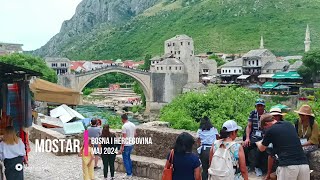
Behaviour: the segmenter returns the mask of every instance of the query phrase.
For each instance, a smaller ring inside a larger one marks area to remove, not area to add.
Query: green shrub
[[[134,113],[138,112],[142,112],[144,110],[143,106],[139,105],[136,105],[132,107],[131,111]]]
[[[94,90],[90,88],[86,88],[83,90],[83,94],[86,95],[90,95]]]
[[[259,94],[253,91],[244,88],[228,87],[220,87],[214,86],[210,87],[206,93],[196,92],[191,92],[183,94],[174,99],[172,102],[161,109],[160,118],[163,121],[169,122],[172,128],[179,129],[193,130],[194,131],[199,128],[199,123],[194,120],[201,118],[206,115],[211,119],[212,123],[217,129],[221,128],[223,123],[227,120],[234,119],[238,124],[244,128],[247,124],[247,120],[250,112],[254,109],[254,105],[255,101],[259,96]],[[268,109],[276,103],[268,103],[267,101],[266,109]]]

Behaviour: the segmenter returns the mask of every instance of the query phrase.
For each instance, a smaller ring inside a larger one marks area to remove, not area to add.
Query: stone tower
[[[264,45],[263,36],[261,36],[260,43],[260,49],[264,49]]]
[[[186,35],[176,35],[176,36],[168,40],[166,40],[164,44],[165,54],[171,54],[177,59],[184,63],[186,72],[188,75],[188,83],[198,83],[199,81],[199,61],[194,55],[194,43],[192,38]]]
[[[310,49],[310,43],[311,45],[310,36],[310,32],[308,24],[306,30],[304,45],[305,43],[305,52],[308,52]]]

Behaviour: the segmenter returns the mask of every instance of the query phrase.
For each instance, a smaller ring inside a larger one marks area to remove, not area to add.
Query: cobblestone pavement
[[[31,152],[29,154],[29,166],[24,169],[25,180],[82,180],[82,167],[81,158],[76,155],[62,156],[56,156],[53,154],[44,152],[42,153],[38,152],[34,152],[35,148],[34,144],[30,143],[31,148]],[[104,170],[100,169],[95,171],[95,180],[103,180],[103,171]],[[119,180],[126,175],[123,173],[115,172],[115,180]],[[137,177],[133,176],[132,180],[150,180],[146,178]],[[99,164],[101,168],[103,165],[100,159]]]

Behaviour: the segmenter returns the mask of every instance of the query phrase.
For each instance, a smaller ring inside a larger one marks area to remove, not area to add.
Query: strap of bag
[[[174,149],[172,149],[169,156],[169,167],[166,167],[169,169],[172,165],[173,167],[173,161],[174,153]]]

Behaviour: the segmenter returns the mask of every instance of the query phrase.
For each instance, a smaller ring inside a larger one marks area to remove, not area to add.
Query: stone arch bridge
[[[86,72],[77,74],[62,75],[58,76],[58,84],[68,87],[81,92],[89,82],[102,75],[109,73],[117,72],[120,73],[125,74],[134,78],[141,86],[143,90],[144,94],[146,98],[146,112],[150,112],[150,103],[153,99],[152,96],[151,77],[151,73],[140,70],[122,67],[120,66],[109,66],[103,68]]]

